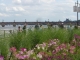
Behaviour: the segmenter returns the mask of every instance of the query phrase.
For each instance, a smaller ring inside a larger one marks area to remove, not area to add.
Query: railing
[[[10,35],[8,34],[14,33],[14,30],[0,30],[0,37],[8,37]]]

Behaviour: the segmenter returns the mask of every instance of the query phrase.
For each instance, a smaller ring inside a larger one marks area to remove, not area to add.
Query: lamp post
[[[78,25],[78,14],[80,11],[80,7],[78,1],[79,0],[77,0],[77,4],[75,1],[75,6],[73,6],[74,13],[75,12],[77,12],[77,27]]]
[[[78,10],[77,12],[77,27],[78,25]],[[75,5],[76,3],[78,8],[78,3],[79,5],[78,0],[77,0],[77,4],[76,2]]]

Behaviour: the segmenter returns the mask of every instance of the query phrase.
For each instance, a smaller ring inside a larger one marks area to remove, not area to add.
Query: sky
[[[48,21],[52,22],[52,21],[56,22],[59,21],[63,21],[67,19],[65,18],[71,19],[69,20],[73,21],[77,19],[77,13],[75,12],[73,12],[73,6],[75,6],[75,2],[77,2],[77,0],[0,0],[0,22],[4,21],[5,22],[13,22],[15,20],[17,22],[25,22],[23,21],[32,22],[38,21],[41,22]]]

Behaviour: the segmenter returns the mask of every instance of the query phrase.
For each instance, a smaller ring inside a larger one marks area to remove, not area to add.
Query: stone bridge
[[[74,25],[76,25],[76,22],[0,22],[0,24],[3,28],[5,25],[13,25],[15,27],[17,25],[24,25],[25,24],[30,25],[34,25],[38,24],[45,25],[49,24],[56,25],[62,24],[65,25],[71,25],[69,24]],[[80,22],[78,22],[78,25],[80,25]]]

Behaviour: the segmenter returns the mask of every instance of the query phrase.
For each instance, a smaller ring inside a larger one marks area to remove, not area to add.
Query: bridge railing
[[[14,30],[0,30],[0,37],[4,38],[2,37],[8,37],[10,35],[8,34],[14,33]]]

